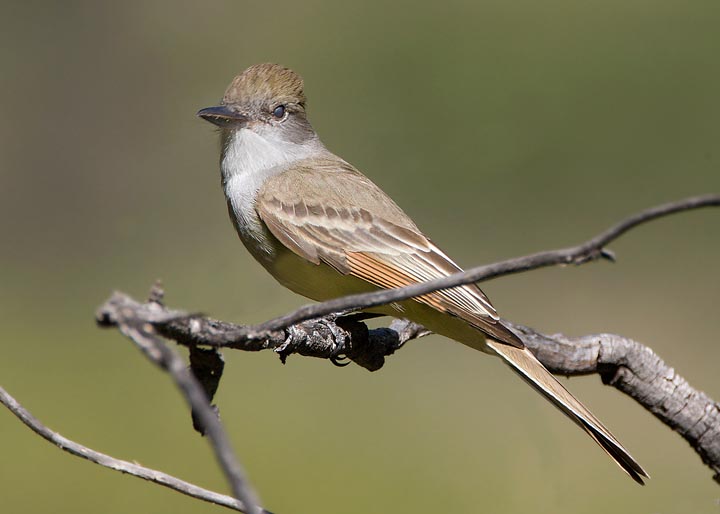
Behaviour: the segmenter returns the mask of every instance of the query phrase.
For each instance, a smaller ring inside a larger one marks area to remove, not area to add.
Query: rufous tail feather
[[[593,438],[618,465],[634,480],[644,486],[643,477],[649,478],[648,474],[641,467],[615,438],[589,410],[566,390],[558,381],[535,357],[527,348],[520,348],[487,339],[487,345],[494,351],[515,371],[536,390],[563,412]]]

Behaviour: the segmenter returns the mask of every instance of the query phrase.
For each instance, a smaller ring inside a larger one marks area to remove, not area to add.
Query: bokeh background
[[[217,134],[194,113],[218,101],[232,76],[255,62],[278,61],[305,76],[311,120],[327,145],[376,180],[449,253],[466,266],[576,243],[634,211],[673,199],[720,190],[720,6],[717,1],[362,1],[32,1],[0,3],[0,382],[45,423],[70,438],[117,457],[140,462],[216,490],[228,491],[205,442],[192,431],[186,408],[166,376],[152,368],[120,334],[95,328],[93,310],[116,288],[142,298],[156,278],[164,280],[169,305],[238,322],[259,322],[306,303],[274,283],[245,252],[229,223],[219,183]],[[569,380],[569,387],[603,419],[654,477],[644,489],[631,482],[585,436],[497,362],[436,336],[409,344],[375,374],[353,366],[341,370],[324,361],[294,357],[283,367],[273,354],[228,352],[226,374],[217,399],[235,446],[266,506],[279,514],[414,512],[418,513],[718,513],[720,489],[686,443],[627,398],[592,377]],[[487,283],[484,288],[504,316],[546,331],[573,334],[616,332],[650,345],[694,385],[719,399],[720,216],[713,209],[675,216],[638,229],[612,245],[620,262],[536,271]],[[220,509],[73,458],[39,439],[7,412],[0,412],[0,499],[2,512],[209,513]]]

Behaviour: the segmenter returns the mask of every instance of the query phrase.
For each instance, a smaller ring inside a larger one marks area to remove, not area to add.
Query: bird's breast
[[[255,246],[260,245],[265,252],[270,251],[268,240],[268,233],[259,217],[255,208],[255,201],[261,184],[253,174],[239,174],[231,176],[224,180],[224,190],[228,206],[229,215],[243,243],[253,252]]]

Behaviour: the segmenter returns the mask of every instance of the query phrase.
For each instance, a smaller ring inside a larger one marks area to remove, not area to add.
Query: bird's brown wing
[[[326,263],[342,273],[352,275],[384,288],[400,287],[445,276],[461,269],[421,233],[413,223],[381,190],[343,161],[329,160],[325,162],[314,161],[312,166],[297,166],[267,181],[259,193],[258,213],[274,236],[295,253],[316,264]],[[475,284],[427,294],[416,299],[438,310],[460,318],[490,336],[486,346],[499,356],[539,392],[581,427],[636,481],[642,484],[647,474],[605,427],[551,375],[515,335],[500,322],[494,308]]]
[[[296,165],[266,181],[258,193],[256,208],[260,217],[274,236],[296,254],[316,264],[325,263],[341,273],[356,276],[382,288],[395,288],[439,278],[462,270],[421,233],[409,217],[384,193],[368,179],[344,161],[330,158]],[[462,319],[497,340],[519,347],[523,346],[516,336],[501,324],[494,308],[482,291],[474,284],[435,292],[418,297],[417,301]]]

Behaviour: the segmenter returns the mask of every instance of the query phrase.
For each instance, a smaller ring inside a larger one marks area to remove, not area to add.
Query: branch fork
[[[606,246],[632,228],[667,215],[700,208],[720,206],[720,195],[702,195],[648,209],[624,220],[581,245],[534,254],[474,268],[444,278],[400,288],[349,296],[321,303],[307,305],[291,313],[254,326],[237,325],[165,307],[163,289],[156,283],[147,302],[139,302],[124,293],[115,292],[96,312],[97,323],[103,327],[114,327],[134,342],[144,355],[170,375],[190,405],[196,429],[206,435],[232,490],[233,498],[206,490],[160,472],[102,454],[65,438],[45,427],[0,387],[0,402],[35,432],[66,451],[104,466],[148,480],[191,496],[249,514],[270,514],[260,504],[231,448],[215,407],[210,404],[218,386],[224,366],[220,352],[223,348],[247,351],[274,350],[283,362],[292,354],[329,359],[340,366],[352,362],[371,371],[379,370],[387,359],[408,342],[430,333],[421,326],[406,320],[394,320],[387,328],[369,329],[364,322],[366,315],[347,313],[407,299],[439,290],[554,265],[581,264],[602,259],[614,261],[616,256]],[[716,481],[720,482],[720,405],[704,393],[693,388],[648,347],[620,335],[606,334],[570,337],[560,334],[544,335],[531,328],[505,321],[551,372],[568,376],[599,374],[605,383],[627,394],[684,438],[712,470]],[[190,367],[165,343],[164,338],[190,348]]]

